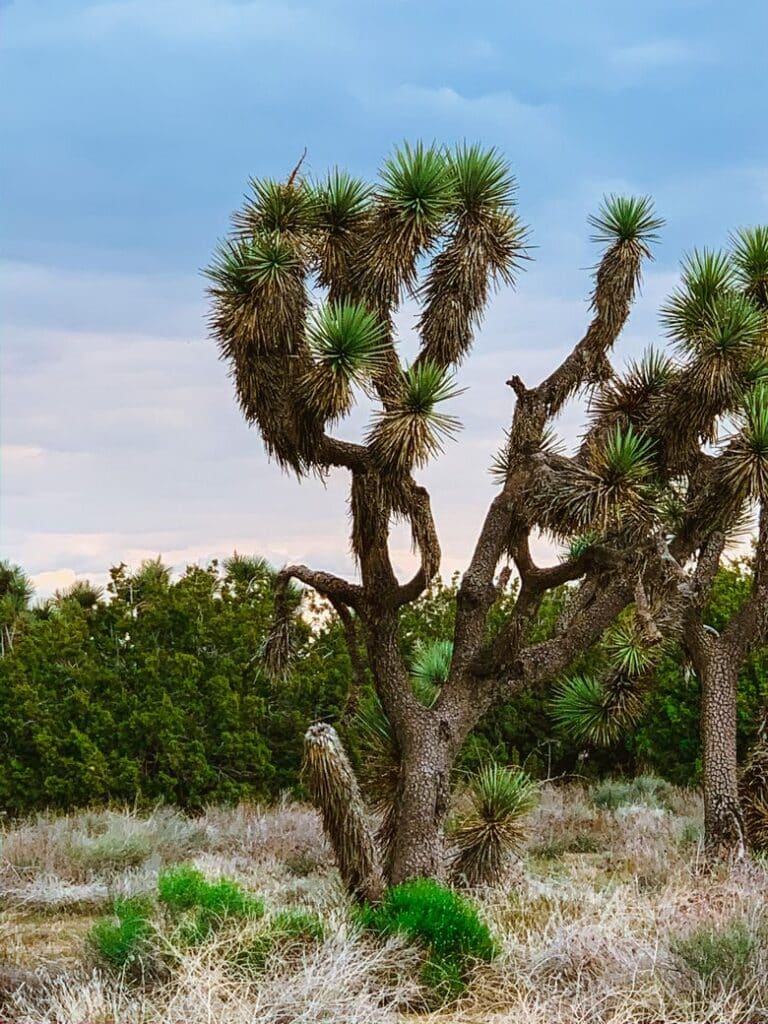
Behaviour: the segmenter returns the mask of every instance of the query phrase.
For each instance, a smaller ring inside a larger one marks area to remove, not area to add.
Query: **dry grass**
[[[642,792],[564,787],[546,789],[532,818],[527,851],[502,887],[475,893],[503,948],[497,960],[477,969],[466,994],[457,1005],[428,1015],[419,990],[419,954],[398,944],[373,944],[351,926],[347,904],[312,810],[285,802],[273,808],[214,809],[194,821],[167,809],[148,815],[104,813],[40,819],[5,831],[0,840],[0,881],[4,910],[0,926],[1,960],[52,972],[41,993],[19,993],[0,1010],[0,1018],[26,1024],[290,1024],[373,1024],[409,1020],[447,1024],[508,1022],[529,1024],[759,1024],[768,1020],[768,876],[762,865],[705,875],[700,870],[701,807],[697,795],[648,785]],[[273,954],[258,978],[232,972],[232,944],[248,942],[248,929],[219,936],[194,950],[177,951],[176,968],[158,984],[129,983],[96,969],[83,939],[92,921],[115,895],[151,891],[162,865],[191,859],[210,876],[226,873],[264,896],[269,913],[287,907],[309,907],[323,915],[328,938],[285,955]]]

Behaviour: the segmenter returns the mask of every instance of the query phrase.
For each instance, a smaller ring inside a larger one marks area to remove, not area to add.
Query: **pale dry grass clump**
[[[5,1007],[6,1018],[16,1024],[149,1024],[318,1024],[395,1024],[400,1009],[419,999],[419,987],[415,980],[420,956],[397,941],[374,945],[343,931],[306,953],[297,964],[276,956],[268,960],[262,977],[250,980],[232,971],[228,964],[229,943],[210,943],[179,956],[179,969],[169,983],[145,990],[114,977],[96,972],[79,976],[73,975],[47,981],[39,993],[19,992]]]

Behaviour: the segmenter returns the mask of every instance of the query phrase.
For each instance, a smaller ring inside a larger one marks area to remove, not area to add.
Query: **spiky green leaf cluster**
[[[722,457],[724,485],[741,498],[763,499],[768,495],[768,385],[759,385],[746,395],[741,415],[741,429],[731,436]]]
[[[411,676],[420,699],[429,706],[434,701],[434,696],[428,701],[423,699],[418,687],[425,688],[424,695],[428,694],[430,690],[434,693],[446,683],[450,670],[453,651],[453,643],[449,640],[440,640],[421,645],[417,650],[411,666]]]
[[[668,392],[675,382],[678,372],[673,360],[658,350],[650,347],[645,350],[640,360],[630,362],[624,376],[612,378],[594,393],[589,402],[590,412],[598,423],[610,426],[615,424],[626,426],[632,423],[636,428],[651,422],[655,406]]]
[[[525,819],[536,806],[538,794],[536,785],[526,773],[519,769],[512,769],[491,761],[469,779],[466,796],[466,804],[450,832],[456,849],[453,867],[455,876],[469,886],[499,883],[512,856],[520,853],[527,831]]]
[[[650,669],[656,660],[656,653],[654,648],[649,646],[638,634],[636,630],[620,622],[609,630],[604,640],[604,647],[608,656],[616,670],[623,675],[630,676],[638,676]]]
[[[640,707],[635,687],[620,676],[613,679],[613,685],[609,687],[591,675],[575,675],[556,686],[551,705],[551,714],[558,727],[575,741],[600,746],[609,746],[616,742],[627,728],[636,721]]]
[[[457,418],[439,411],[438,406],[460,394],[462,390],[455,386],[448,371],[429,362],[418,362],[403,373],[398,395],[390,407],[375,415],[368,439],[377,462],[384,469],[396,473],[409,471],[412,467],[423,465],[442,450],[444,441],[454,436],[461,426]]]
[[[404,220],[429,229],[437,228],[450,208],[454,195],[454,182],[444,149],[436,145],[427,146],[421,141],[412,146],[406,143],[386,160],[381,171],[380,195],[384,202]]]
[[[379,317],[358,303],[346,301],[328,303],[315,313],[308,326],[307,342],[314,363],[299,383],[306,405],[323,418],[331,421],[347,414],[354,401],[353,386],[365,387],[385,363],[387,329]]]
[[[768,225],[760,225],[739,230],[732,237],[732,259],[738,284],[745,294],[764,310],[768,309]]]
[[[592,531],[603,533],[609,528],[648,522],[657,513],[653,483],[654,463],[654,441],[629,425],[623,430],[619,425],[590,445],[584,463],[564,459],[560,465],[555,465],[549,483],[542,489],[541,522],[558,536],[578,535]]]
[[[328,298],[332,301],[346,297],[350,291],[356,270],[356,260],[364,233],[371,216],[373,188],[366,183],[337,168],[314,188],[314,231],[312,241],[318,272],[318,285],[328,289]]]
[[[659,232],[664,223],[663,219],[655,215],[651,196],[633,197],[610,195],[603,202],[597,215],[592,215],[588,218],[590,226],[594,229],[593,240],[600,243],[613,244],[617,242],[635,243],[645,248],[659,239]]]
[[[18,613],[26,610],[34,594],[34,586],[25,572],[18,566],[13,564],[6,560],[0,560],[0,599],[4,600],[8,605]]]
[[[682,284],[672,294],[662,308],[661,320],[669,336],[684,347],[696,339],[713,302],[724,295],[734,291],[735,279],[733,267],[727,252],[704,249],[694,251],[684,259],[682,269]]]
[[[252,238],[267,234],[279,234],[286,237],[298,238],[313,224],[315,215],[315,198],[302,182],[293,181],[283,182],[268,178],[259,179],[251,178],[249,183],[251,188],[251,195],[246,197],[243,207],[233,217],[233,223],[238,234],[245,238]]]
[[[59,604],[66,602],[74,602],[84,610],[89,610],[95,607],[103,598],[104,591],[102,587],[93,584],[87,580],[78,580],[63,590],[57,590],[54,595],[54,600]]]
[[[465,144],[459,146],[448,155],[449,169],[453,182],[454,201],[461,216],[486,216],[490,213],[510,212],[514,204],[517,190],[517,183],[508,162],[497,149],[484,147],[478,144],[470,145]]]

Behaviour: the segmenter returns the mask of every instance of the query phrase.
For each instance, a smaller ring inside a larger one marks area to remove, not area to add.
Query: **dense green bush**
[[[259,920],[265,912],[263,899],[247,892],[238,883],[226,878],[210,881],[200,871],[189,865],[178,865],[167,869],[160,874],[157,886],[157,901],[165,911],[165,925],[171,927],[171,945],[189,946],[199,944],[228,923]],[[151,948],[151,940],[157,933],[153,920],[157,905],[150,896],[115,900],[112,916],[97,921],[89,932],[88,941],[95,954],[109,966],[122,970],[145,965],[144,961]],[[284,929],[291,927],[288,922],[283,924]]]
[[[88,940],[93,952],[109,966],[120,970],[124,970],[139,966],[144,955],[148,953],[155,930],[151,922],[152,905],[150,900],[139,897],[116,900],[113,907],[113,916],[97,921],[90,930]]]
[[[314,630],[300,615],[294,621],[296,656],[291,678],[276,686],[262,672],[259,656],[272,617],[274,573],[261,560],[237,556],[223,565],[191,566],[177,579],[155,561],[130,574],[123,565],[113,570],[105,599],[83,588],[37,609],[24,606],[24,593],[14,606],[14,642],[0,659],[0,807],[10,815],[107,803],[148,805],[162,800],[194,811],[208,803],[273,798],[286,788],[301,792],[302,733],[313,720],[336,721],[354,762],[360,755],[352,719],[343,713],[354,688],[342,627],[333,617],[317,616]],[[671,650],[660,660],[639,726],[606,751],[586,748],[560,733],[551,719],[548,692],[530,690],[488,713],[464,744],[457,769],[470,771],[489,761],[522,766],[533,778],[651,774],[681,785],[700,781],[699,682],[681,663],[679,652]],[[424,643],[450,638],[454,618],[457,578],[448,583],[435,582],[416,603],[403,609],[401,647],[409,662]],[[747,662],[739,681],[739,745],[743,754],[752,741],[768,694],[768,651],[762,649]],[[749,567],[743,562],[719,571],[709,618],[716,629],[731,617],[749,586]],[[531,637],[548,637],[567,597],[566,588],[545,597]],[[491,631],[503,624],[515,587],[500,597],[492,613]],[[572,670],[589,673],[600,656],[593,651]]]
[[[264,901],[248,893],[237,883],[225,877],[214,882],[208,881],[200,871],[189,865],[181,865],[164,870],[158,880],[158,899],[177,923],[177,938],[185,944],[193,945],[202,941],[224,924],[233,920],[254,920],[262,917],[264,913]]]
[[[491,961],[497,953],[497,946],[487,925],[482,921],[474,904],[468,899],[432,880],[416,879],[391,888],[379,905],[362,908],[361,917],[363,924],[384,935],[400,934],[424,947],[428,954],[422,979],[444,1000],[457,997],[465,986],[468,972],[474,961]]]
[[[338,717],[349,687],[349,665],[340,630],[331,628],[316,638],[302,619],[296,619],[297,663],[291,681],[276,689],[262,673],[258,656],[272,616],[272,574],[256,560],[244,578],[240,567],[190,567],[176,582],[155,562],[131,575],[123,567],[113,570],[108,601],[85,608],[75,598],[64,598],[52,606],[28,613],[11,652],[0,658],[0,807],[14,816],[45,808],[66,809],[87,804],[168,802],[193,810],[210,803],[269,798],[298,783],[303,731],[313,719]]]

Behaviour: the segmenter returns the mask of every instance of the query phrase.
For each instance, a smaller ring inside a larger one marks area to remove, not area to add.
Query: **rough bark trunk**
[[[433,714],[429,719],[411,730],[402,754],[399,789],[394,818],[394,830],[388,865],[389,881],[393,886],[413,877],[443,878],[446,870],[444,843],[444,823],[450,800],[450,781],[454,755],[445,738],[440,736],[439,723]]]
[[[738,796],[737,755],[737,693],[738,665],[727,649],[714,644],[701,669],[702,685],[702,721],[703,773],[705,812],[705,853],[708,860],[743,858],[746,854],[745,828]]]

